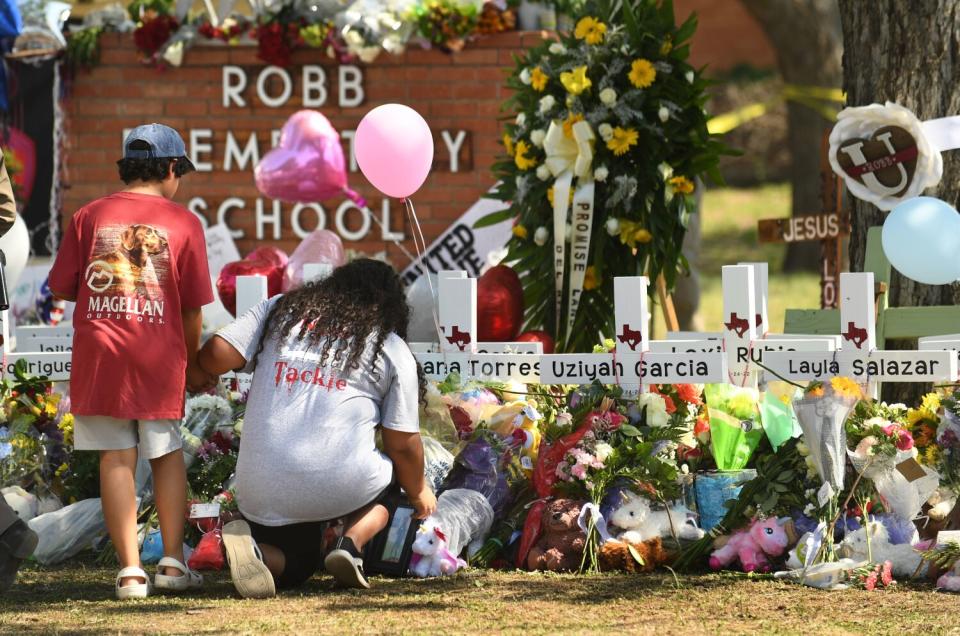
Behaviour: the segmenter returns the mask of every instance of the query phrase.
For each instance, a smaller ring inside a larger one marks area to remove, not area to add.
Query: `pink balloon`
[[[359,203],[362,199],[347,187],[346,165],[339,135],[324,115],[313,110],[302,110],[293,114],[283,126],[278,147],[268,152],[256,167],[254,175],[257,189],[268,198],[285,201],[311,203],[345,195]]]
[[[290,257],[286,267],[283,284],[283,291],[285,292],[302,284],[303,280],[303,266],[308,263],[327,264],[338,267],[345,263],[345,254],[340,237],[331,231],[323,229],[319,229],[314,231],[301,241]]]
[[[390,197],[407,198],[421,187],[429,173],[432,164],[434,151],[432,135],[428,124],[415,110],[400,104],[386,104],[371,110],[361,121],[356,131],[354,143],[355,154],[360,170],[377,189]]]

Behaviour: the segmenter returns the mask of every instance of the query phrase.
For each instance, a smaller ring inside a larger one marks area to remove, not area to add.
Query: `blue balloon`
[[[882,231],[882,244],[884,252],[893,267],[903,275],[918,282],[933,285],[948,284],[960,279],[960,214],[950,205],[938,199],[930,197],[916,197],[900,203],[891,212],[884,223]]]

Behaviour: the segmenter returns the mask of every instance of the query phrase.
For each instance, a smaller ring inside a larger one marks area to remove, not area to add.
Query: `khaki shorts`
[[[122,450],[139,447],[141,455],[147,459],[155,459],[180,449],[182,445],[180,430],[180,420],[171,419],[149,420],[133,420],[121,419],[105,416],[76,416],[74,424],[74,447],[78,450]]]

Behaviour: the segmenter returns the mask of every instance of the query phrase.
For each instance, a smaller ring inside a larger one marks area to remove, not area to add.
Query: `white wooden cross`
[[[722,381],[741,386],[756,388],[759,383],[771,380],[763,370],[765,355],[772,352],[795,351],[834,351],[839,344],[837,337],[775,334],[769,333],[768,306],[768,267],[766,263],[742,263],[722,268],[724,331],[713,333],[684,332],[677,337],[670,333],[667,340],[651,343],[651,350],[684,351],[724,351],[727,357],[728,376]]]
[[[874,294],[874,277],[872,272],[861,273],[844,273],[840,275],[841,349],[831,354],[796,352],[772,353],[767,356],[766,365],[778,375],[793,381],[826,381],[835,376],[846,376],[862,384],[890,381],[895,382],[953,382],[957,381],[958,363],[956,351],[942,349],[953,342],[949,340],[941,341],[935,347],[929,339],[925,345],[932,349],[886,351],[876,349]]]

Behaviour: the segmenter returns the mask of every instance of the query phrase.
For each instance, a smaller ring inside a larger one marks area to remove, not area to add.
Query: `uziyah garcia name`
[[[275,385],[279,387],[281,380],[291,384],[298,382],[308,385],[325,387],[329,391],[335,390],[342,391],[346,388],[348,382],[333,375],[325,376],[319,365],[311,369],[298,369],[281,360],[275,363],[276,370]]]

